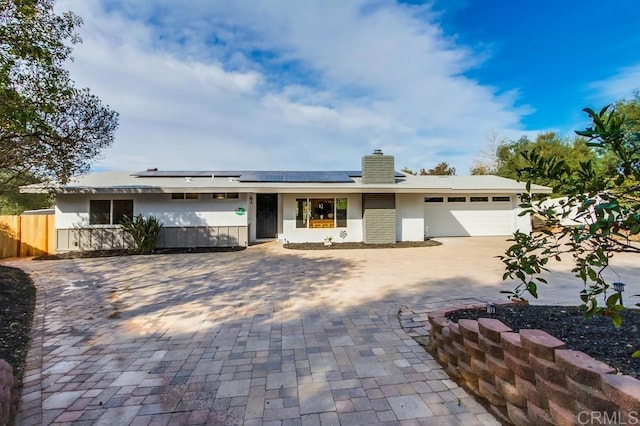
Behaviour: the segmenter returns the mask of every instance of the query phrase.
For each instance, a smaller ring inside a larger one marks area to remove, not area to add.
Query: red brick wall
[[[431,327],[430,346],[435,357],[452,377],[469,390],[487,401],[495,415],[505,421],[517,425],[583,425],[592,423],[592,412],[605,414],[623,424],[640,424],[640,381],[626,375],[617,375],[615,369],[579,351],[568,350],[563,342],[541,330],[521,330],[517,334],[499,320],[485,318],[477,320],[461,320],[456,324],[445,317],[456,310],[471,308],[465,306],[432,312],[428,316]]]

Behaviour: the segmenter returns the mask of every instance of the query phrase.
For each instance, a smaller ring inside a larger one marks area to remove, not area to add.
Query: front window
[[[509,202],[511,201],[511,197],[509,196],[496,196],[492,197],[492,199],[493,202]]]
[[[212,196],[214,200],[231,199],[238,199],[239,197],[239,193],[214,193]]]
[[[442,197],[425,197],[424,201],[427,203],[440,203],[444,202],[444,198]]]
[[[466,202],[466,197],[461,197],[458,196],[454,197],[448,197],[447,200],[449,203],[458,202]]]
[[[122,219],[126,216],[132,218],[133,216],[133,200],[90,200],[89,223],[91,225],[116,225],[121,223]]]
[[[199,197],[198,193],[172,193],[171,195],[171,199],[174,200],[197,200],[200,198]]]
[[[308,226],[309,213],[308,206],[309,204],[307,199],[296,199],[296,228],[307,228]]]
[[[314,229],[325,228],[338,228],[347,226],[347,198],[315,198],[305,199],[296,199],[296,228],[310,228]]]
[[[120,224],[125,216],[133,219],[133,200],[113,200],[113,205],[112,224]]]
[[[90,216],[89,214],[90,222],[89,220],[90,225],[106,225],[110,224],[111,208],[111,200],[90,200]]]

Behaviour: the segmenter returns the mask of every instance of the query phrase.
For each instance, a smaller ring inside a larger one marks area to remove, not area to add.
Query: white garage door
[[[424,221],[427,237],[464,236],[479,236],[510,235],[515,231],[516,216],[512,202],[512,197],[506,196],[439,196],[425,197]]]

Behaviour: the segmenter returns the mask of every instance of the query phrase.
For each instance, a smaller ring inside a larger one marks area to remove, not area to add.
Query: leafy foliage
[[[527,158],[523,154],[536,151],[540,158],[552,160],[561,160],[573,167],[578,166],[580,162],[591,160],[599,164],[600,154],[587,146],[587,140],[581,136],[571,140],[561,137],[553,132],[545,132],[539,134],[533,142],[525,136],[515,141],[503,141],[496,145],[492,160],[486,161],[475,161],[471,170],[472,175],[482,175],[491,174],[512,179],[520,179],[522,175],[518,172],[529,165]],[[532,177],[532,183],[553,187],[555,195],[564,195],[568,191],[563,182],[551,176],[536,175]]]
[[[520,282],[513,291],[506,292],[512,297],[520,298],[525,292],[536,298],[539,284],[547,282],[537,275],[546,270],[549,261],[561,261],[563,256],[570,255],[573,261],[573,272],[584,284],[584,289],[579,293],[586,316],[600,314],[610,317],[616,327],[621,325],[620,311],[624,308],[619,293],[612,293],[610,286],[603,274],[610,266],[610,261],[616,252],[640,253],[640,248],[628,239],[640,233],[640,150],[638,129],[630,126],[624,115],[609,105],[598,112],[588,108],[584,109],[592,121],[591,127],[575,133],[587,139],[586,145],[597,152],[598,158],[607,158],[607,167],[603,168],[591,158],[580,160],[577,164],[562,158],[544,155],[537,149],[520,153],[525,166],[518,171],[519,178],[527,181],[527,193],[522,196],[523,214],[538,214],[546,220],[547,227],[540,232],[531,235],[519,232],[514,234],[513,244],[501,258],[505,265],[504,279],[515,278]],[[564,190],[567,197],[556,203],[534,201],[529,191],[531,183],[546,180],[557,182]]]
[[[133,218],[125,216],[121,223],[127,233],[130,234],[134,242],[133,252],[143,254],[151,253],[155,248],[158,236],[161,230],[163,225],[156,217],[152,216],[146,218],[141,214],[139,214]]]
[[[472,165],[470,169],[470,175],[487,175],[496,174],[496,172],[489,163],[478,160],[475,160]]]
[[[420,176],[433,175],[455,175],[456,171],[455,167],[450,166],[447,162],[439,162],[435,167],[428,170],[424,168],[420,169],[419,173],[414,172],[414,171],[407,167],[403,167],[401,171],[411,175],[415,175],[419,174]]]
[[[433,168],[426,171],[422,168],[420,175],[456,175],[456,169],[445,162],[440,162]]]
[[[26,210],[32,210],[36,209],[49,208],[54,205],[54,195],[51,193],[36,193],[20,193],[20,186],[38,183],[40,182],[31,176],[25,174],[13,176],[9,176],[5,173],[0,172],[0,181],[5,182],[4,186],[5,190],[0,195],[0,215],[15,215],[20,214]]]
[[[87,170],[90,161],[103,149],[111,144],[117,124],[117,113],[102,105],[101,101],[88,90],[75,88],[68,72],[63,66],[66,61],[71,59],[71,46],[80,41],[76,31],[83,21],[71,11],[57,16],[53,10],[53,0],[0,0],[0,195],[10,187],[11,179],[26,176],[41,181],[57,180],[64,183],[72,175]]]

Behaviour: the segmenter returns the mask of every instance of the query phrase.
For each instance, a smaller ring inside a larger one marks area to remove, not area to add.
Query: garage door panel
[[[509,203],[466,203],[425,203],[425,225],[427,229],[427,236],[433,237],[456,236],[477,236],[510,235],[514,228],[514,212]]]
[[[427,208],[425,211],[425,225],[428,237],[459,236],[470,236],[470,235],[464,224],[456,214],[457,213],[444,208]]]

